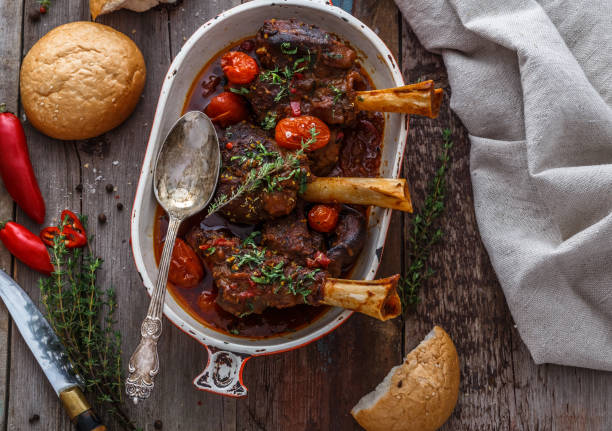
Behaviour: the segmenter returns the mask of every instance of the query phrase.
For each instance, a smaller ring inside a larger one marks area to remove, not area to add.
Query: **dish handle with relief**
[[[221,395],[239,398],[247,397],[247,387],[243,384],[242,374],[246,363],[252,356],[244,354],[232,352],[205,345],[208,353],[208,358],[206,366],[202,373],[194,379],[193,384],[197,389],[206,391]]]

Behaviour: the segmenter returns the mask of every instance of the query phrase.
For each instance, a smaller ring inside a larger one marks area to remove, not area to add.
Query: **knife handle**
[[[79,387],[72,387],[60,393],[59,398],[67,413],[71,421],[75,424],[78,431],[106,431],[106,427],[102,425],[84,396]]]

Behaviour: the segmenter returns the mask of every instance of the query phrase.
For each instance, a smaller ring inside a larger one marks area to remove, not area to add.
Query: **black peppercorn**
[[[30,425],[31,424],[37,423],[40,419],[40,416],[37,414],[35,414],[31,416],[28,421],[29,421]]]
[[[31,10],[28,14],[28,17],[31,22],[37,22],[40,20],[41,16],[40,11],[37,9],[33,9],[35,10]]]
[[[106,185],[105,188],[108,193],[112,193],[114,190],[114,186],[110,183]]]
[[[154,423],[154,428],[157,430],[161,430],[163,428],[163,424],[161,420],[156,420]]]
[[[118,211],[122,211],[124,209],[124,205],[120,202],[116,205]]]
[[[98,217],[98,219],[99,223],[103,224],[106,223],[107,219],[106,215],[104,213],[100,213]]]
[[[83,186],[80,182],[77,186],[76,184],[75,190],[80,193],[82,193],[83,190]]]

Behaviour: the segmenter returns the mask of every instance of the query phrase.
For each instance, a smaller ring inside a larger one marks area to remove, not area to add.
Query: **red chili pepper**
[[[47,248],[40,238],[23,226],[17,223],[9,221],[9,222],[0,223],[0,239],[9,251],[19,260],[33,269],[48,275],[54,271]]]
[[[47,227],[42,230],[39,235],[44,244],[51,247],[54,245],[54,238],[60,234],[59,228],[55,226],[50,226],[52,227]]]
[[[292,115],[295,117],[299,117],[301,114],[301,108],[300,101],[292,101],[291,100],[290,105],[292,111]]]
[[[229,240],[222,238],[218,238],[213,242],[213,246],[234,246],[235,244],[235,242],[231,240]]]
[[[298,79],[304,79],[304,74],[300,72],[298,72],[293,75]]]
[[[289,90],[291,94],[295,94],[297,93],[297,89],[293,87],[291,88],[289,89],[291,90]]]
[[[63,223],[65,227],[69,227],[81,235],[85,237],[85,244],[87,241],[85,229],[78,217],[71,211],[66,209],[66,210],[62,211],[60,218]]]
[[[231,150],[233,148],[233,144],[232,142],[228,142],[229,143],[226,143],[225,147],[227,148],[225,149]]]
[[[317,251],[314,256],[314,259],[310,258],[307,258],[306,261],[307,267],[312,268],[321,268],[325,269],[330,265],[331,261],[325,254],[320,251]]]
[[[54,246],[55,241],[55,237],[62,235],[64,238],[64,243],[67,248],[77,248],[85,246],[87,243],[87,238],[69,226],[65,226],[61,234],[58,227],[52,226],[43,229],[40,234],[40,237],[45,244],[50,247]]]
[[[5,111],[5,106],[0,104],[0,155],[0,174],[8,192],[15,201],[26,213],[32,219],[39,224],[44,221],[45,213],[45,204],[41,193],[31,164],[23,128],[18,118],[14,115]]]

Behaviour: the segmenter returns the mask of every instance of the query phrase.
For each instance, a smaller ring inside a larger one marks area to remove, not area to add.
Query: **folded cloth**
[[[394,0],[426,49],[443,55],[452,91],[451,106],[470,132],[471,148],[470,164],[476,215],[482,239],[501,284],[518,329],[536,363],[554,363],[612,371],[612,8],[609,0],[541,0]]]

